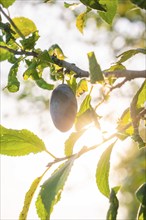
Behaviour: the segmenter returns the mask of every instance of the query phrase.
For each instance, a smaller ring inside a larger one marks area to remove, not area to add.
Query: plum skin
[[[56,128],[61,131],[64,132],[68,131],[73,125],[77,112],[77,101],[75,96],[72,90],[69,86],[65,84],[61,84],[54,89],[51,96],[50,105],[50,112],[52,119],[53,122]]]

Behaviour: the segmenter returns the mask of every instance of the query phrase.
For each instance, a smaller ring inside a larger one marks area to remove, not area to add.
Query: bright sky
[[[55,4],[51,6],[44,4],[32,5],[27,1],[17,1],[10,9],[11,17],[24,16],[33,20],[38,28],[41,37],[38,44],[42,49],[46,49],[55,43],[59,44],[68,58],[68,61],[76,63],[81,68],[88,70],[87,52],[94,51],[103,69],[108,68],[115,58],[112,56],[110,45],[105,43],[107,35],[105,31],[96,29],[94,22],[86,28],[83,36],[75,27],[75,20],[71,12],[67,9],[62,13],[61,7]],[[76,161],[63,192],[61,201],[56,205],[51,219],[105,219],[106,213],[109,206],[108,200],[98,192],[95,180],[95,169],[100,155],[104,148],[101,148],[87,154]],[[43,152],[37,155],[31,155],[23,157],[11,157],[1,156],[1,220],[17,219],[22,208],[25,194],[29,188],[33,180],[42,174],[51,158]],[[14,98],[18,94],[9,94],[2,92],[1,98],[2,106],[2,125],[8,128],[17,129],[21,129],[25,128],[32,131],[45,141],[49,151],[59,157],[63,156],[63,143],[71,132],[61,133],[55,129],[50,118],[49,110],[45,109],[41,102],[36,104],[37,108],[30,101],[22,100],[18,101]],[[110,112],[115,110],[115,118],[119,117],[122,112],[129,104],[128,97],[118,102],[115,109],[115,98],[109,105]],[[98,142],[100,138],[97,141],[97,133],[92,129],[83,141],[90,146]],[[145,65],[141,61],[141,56],[136,57],[137,67],[133,61],[128,62],[128,67],[132,69],[143,69]],[[2,88],[6,85],[7,79],[8,63],[1,63],[2,77]],[[29,211],[28,220],[38,219],[34,206],[35,204],[35,197]],[[43,91],[35,87],[33,93],[44,96],[49,96],[48,91]],[[129,32],[129,24],[121,23],[121,33]],[[105,124],[105,129],[113,131],[115,125]],[[122,40],[120,36],[113,43],[118,46]],[[79,149],[84,143],[80,141],[74,150]],[[89,43],[93,38],[96,43],[96,35],[98,40],[96,44]],[[108,110],[105,108],[100,110],[102,114]],[[135,26],[135,33],[139,32],[138,26]],[[48,177],[51,173],[49,171],[44,179]],[[23,72],[23,67],[20,71],[21,76]],[[123,211],[121,209],[121,217]]]

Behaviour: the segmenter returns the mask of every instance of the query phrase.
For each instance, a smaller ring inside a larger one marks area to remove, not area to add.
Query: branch
[[[142,71],[134,70],[114,70],[116,71],[108,72],[104,72],[104,75],[107,77],[111,76],[115,76],[117,78],[121,78],[125,77],[127,80],[131,80],[137,78],[146,78],[146,70],[140,70]]]
[[[126,81],[131,80],[137,78],[146,78],[146,70],[140,70],[142,71],[134,70],[115,70],[117,71],[107,72],[102,71],[105,77],[114,76],[117,78],[124,78],[125,76],[125,80],[122,82],[122,86]],[[70,63],[64,60],[61,60],[59,59],[55,56],[51,56],[52,61],[57,65],[61,67],[66,68],[67,71],[73,71],[77,74],[75,76],[76,78],[78,77],[80,78],[85,77],[89,77],[89,72],[81,69],[74,64],[75,63]],[[1,48],[5,49],[12,53],[16,55],[24,55],[29,56],[38,57],[38,53],[34,51],[28,51],[22,50],[18,51],[10,48],[6,46],[0,45],[0,49]],[[118,86],[115,87],[118,88]]]
[[[59,66],[66,68],[66,70],[75,72],[76,73],[75,77],[77,78],[78,77],[82,78],[80,77],[89,77],[89,72],[81,69],[74,64],[75,63],[70,63],[66,61],[58,59],[56,56],[52,56],[52,60],[55,61],[53,62]]]

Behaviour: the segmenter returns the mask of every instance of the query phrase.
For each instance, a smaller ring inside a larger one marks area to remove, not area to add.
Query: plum
[[[51,96],[50,105],[50,111],[52,119],[53,122],[56,128],[61,131],[64,132],[68,131],[73,125],[76,116],[77,110],[77,101],[75,96],[72,90],[69,86],[65,84],[61,84],[54,89]]]

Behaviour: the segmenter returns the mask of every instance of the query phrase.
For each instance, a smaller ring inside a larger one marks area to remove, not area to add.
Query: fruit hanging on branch
[[[75,96],[72,90],[69,86],[65,84],[61,84],[53,90],[50,102],[50,111],[53,122],[56,128],[61,131],[64,132],[68,131],[73,125],[76,116],[77,110],[77,101]]]

